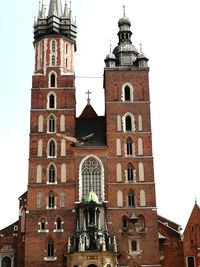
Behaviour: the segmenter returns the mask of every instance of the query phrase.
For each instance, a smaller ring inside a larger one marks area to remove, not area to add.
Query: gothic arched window
[[[190,267],[195,267],[195,258],[191,256],[189,257],[187,257],[187,266]]]
[[[49,88],[56,88],[57,86],[57,73],[55,71],[51,71],[49,74],[48,78],[48,82]],[[55,56],[54,57],[55,59]]]
[[[56,95],[53,93],[51,93],[49,94],[47,100],[48,98],[48,103],[47,107],[50,109],[55,109],[56,107]]]
[[[51,43],[51,66],[55,66],[56,64],[56,53],[57,45],[55,40],[54,39]]]
[[[131,131],[135,131],[135,120],[134,116],[130,113],[126,113],[123,117],[123,128],[124,132]]]
[[[130,163],[128,164],[127,173],[127,178],[128,182],[133,182],[134,181],[134,177],[135,171],[133,166],[132,163]]]
[[[53,139],[49,141],[48,146],[48,156],[51,157],[56,157],[56,144],[54,140]]]
[[[54,133],[55,131],[55,130],[56,126],[55,128],[56,123],[55,122],[56,120],[54,115],[50,115],[48,118],[48,132],[50,133]]]
[[[52,55],[51,61],[51,65],[54,66],[55,66],[55,55]]]
[[[130,207],[134,207],[135,205],[135,198],[134,194],[132,190],[130,190],[128,194],[128,206]]]
[[[53,39],[51,49],[52,54],[53,53],[57,52],[56,51],[56,43]]]
[[[122,88],[122,101],[128,102],[132,102],[134,97],[133,90],[134,92],[134,90],[131,84],[129,83],[125,83]]]
[[[48,257],[54,257],[54,243],[51,239],[48,243],[47,256]]]
[[[131,242],[131,248],[132,252],[136,252],[137,250],[137,241],[133,240]]]
[[[124,91],[124,95],[125,101],[130,101],[131,100],[131,96],[130,87],[129,86],[125,86]]]
[[[48,208],[53,209],[55,208],[55,197],[53,192],[50,192],[48,198]]]
[[[84,161],[81,167],[81,180],[82,186],[81,191],[82,189],[81,196],[82,197],[84,197],[92,190],[96,193],[99,199],[102,199],[103,197],[103,174],[102,167],[100,163],[95,157],[91,156]]]
[[[128,138],[126,144],[126,152],[127,156],[132,156],[133,154],[133,144],[131,138]]]
[[[62,222],[60,218],[59,217],[56,221],[56,230],[61,230],[62,228]]]
[[[132,131],[132,120],[130,116],[127,116],[125,119],[126,131]]]
[[[122,228],[125,232],[127,230],[128,226],[128,218],[125,216],[123,216],[122,219]]]
[[[56,77],[54,73],[52,73],[50,77],[50,87],[55,87],[56,85]]]
[[[51,183],[55,183],[56,179],[56,170],[53,164],[51,164],[48,169],[48,182]]]
[[[48,229],[46,229],[47,222],[45,218],[43,218],[39,221],[38,225],[39,223],[39,231],[37,232],[44,232]]]

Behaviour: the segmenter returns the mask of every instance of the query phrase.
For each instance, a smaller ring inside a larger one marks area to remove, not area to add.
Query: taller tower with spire
[[[57,132],[72,136],[75,135],[76,112],[75,91],[74,54],[76,50],[76,24],[72,16],[71,8],[66,3],[63,9],[61,0],[51,0],[47,12],[43,0],[40,4],[38,16],[35,20],[34,28],[35,67],[32,79],[31,104],[30,139],[29,168],[28,188],[27,197],[26,230],[25,247],[25,267],[48,266],[63,266],[63,255],[66,245],[66,231],[74,231],[75,220],[72,211],[74,207],[75,184],[73,178],[73,167],[71,163],[73,160],[73,152],[67,150],[66,140],[60,138],[56,136]],[[71,158],[66,158],[67,153]]]

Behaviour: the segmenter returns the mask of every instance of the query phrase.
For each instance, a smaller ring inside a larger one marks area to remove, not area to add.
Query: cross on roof
[[[90,105],[90,96],[91,92],[89,90],[85,93],[88,95],[87,102],[87,104]]]

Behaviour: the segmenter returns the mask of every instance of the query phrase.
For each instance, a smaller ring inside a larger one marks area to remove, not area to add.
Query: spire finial
[[[69,17],[72,18],[72,2],[70,1],[69,13]]]
[[[87,102],[87,104],[90,105],[90,97],[89,97],[91,93],[89,90],[85,93],[88,95]]]
[[[112,44],[110,44],[110,55],[112,52]]]
[[[142,43],[140,43],[140,53],[142,54],[143,53],[142,50]]]
[[[38,20],[41,16],[41,0],[39,0],[39,7],[38,16]]]
[[[39,0],[39,12],[41,9],[41,0]]]
[[[195,204],[197,204],[197,198],[195,196]]]
[[[65,4],[64,13],[64,17],[67,18],[68,18],[68,7],[67,0],[65,0]]]
[[[125,18],[126,15],[126,13],[125,10],[126,12],[125,8],[126,8],[124,3],[123,8],[123,15]]]

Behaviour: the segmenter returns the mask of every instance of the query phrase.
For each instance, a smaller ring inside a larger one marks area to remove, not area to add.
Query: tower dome
[[[120,27],[123,25],[127,25],[131,26],[131,22],[129,18],[125,16],[123,17],[120,19],[119,18],[118,25]]]
[[[106,67],[110,67],[111,68],[116,66],[116,58],[114,54],[113,52],[112,54],[112,49],[110,45],[110,53],[108,54],[107,55],[105,60],[104,60],[106,64]]]
[[[132,43],[131,39],[132,33],[130,28],[131,26],[131,22],[129,18],[125,15],[125,5],[124,8],[123,16],[118,22],[119,30],[118,34],[119,40],[118,45],[114,48],[113,53],[115,55],[116,61],[116,66],[133,66],[135,63],[137,59],[137,57],[139,53],[135,46]]]

